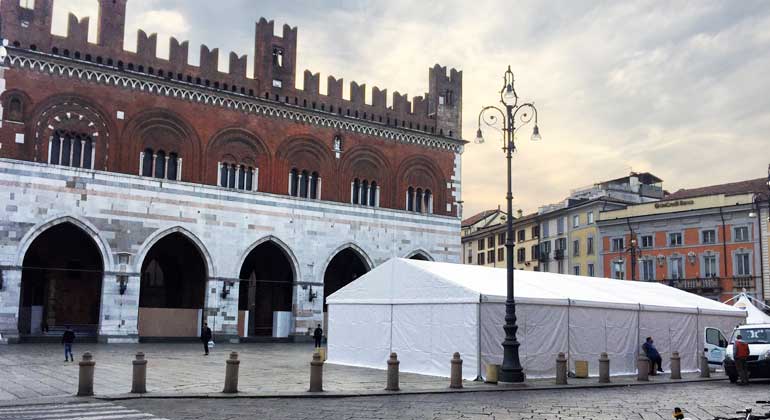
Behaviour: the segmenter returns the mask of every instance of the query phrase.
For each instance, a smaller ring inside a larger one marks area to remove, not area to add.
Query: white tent
[[[766,314],[752,303],[751,299],[745,293],[741,293],[737,299],[733,306],[746,312],[747,315],[746,320],[746,324],[770,324],[770,316]]]
[[[328,297],[328,362],[340,364],[384,369],[390,352],[397,352],[402,371],[448,377],[452,352],[460,352],[464,361],[463,376],[472,380],[483,373],[487,363],[501,364],[506,288],[506,269],[401,259],[391,259]],[[631,374],[635,372],[635,361],[644,337],[652,336],[667,368],[671,350],[680,352],[683,371],[696,371],[703,346],[703,332],[706,327],[717,327],[727,336],[735,325],[742,323],[745,312],[724,304],[657,283],[617,280],[525,271],[515,271],[516,309],[521,362],[528,377],[555,377],[555,360],[558,352],[566,352],[573,366],[575,360],[588,360],[592,375],[598,371],[597,361],[601,352],[609,353],[612,374]]]

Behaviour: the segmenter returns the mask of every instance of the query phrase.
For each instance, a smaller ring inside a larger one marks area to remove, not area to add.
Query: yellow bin
[[[322,361],[326,361],[327,359],[327,349],[324,347],[319,347],[321,348],[316,348],[314,351],[314,353],[319,353]]]
[[[486,364],[486,376],[485,383],[494,384],[498,384],[498,374],[500,365],[496,364]]]
[[[588,378],[588,365],[589,367],[588,361],[582,360],[576,360],[575,363],[575,376],[578,378]]]

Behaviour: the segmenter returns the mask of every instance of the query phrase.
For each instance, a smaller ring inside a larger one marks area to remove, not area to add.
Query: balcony
[[[554,259],[557,260],[561,260],[565,258],[565,251],[562,249],[556,249],[555,252]]]
[[[542,262],[547,262],[550,260],[549,256],[549,252],[543,252],[541,251],[538,256],[537,259],[537,261]]]
[[[745,277],[733,277],[733,287],[737,289],[755,289],[755,278],[751,276],[747,276]]]
[[[666,281],[668,285],[682,290],[694,292],[721,292],[722,289],[720,285],[720,278],[713,277],[711,278],[676,279],[670,279]]]

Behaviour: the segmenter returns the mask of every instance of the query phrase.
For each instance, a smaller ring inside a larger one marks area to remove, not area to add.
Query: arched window
[[[177,173],[178,157],[176,153],[171,153],[169,154],[167,174],[167,179],[173,180],[177,180]]]
[[[422,203],[423,201],[423,192],[421,188],[417,188],[414,201],[415,203],[415,207],[414,211],[420,213],[423,211]]]
[[[56,130],[50,139],[49,148],[49,163],[88,169],[92,169],[94,146],[93,141],[90,136],[79,133],[75,133],[63,130]]]
[[[310,179],[310,193],[309,198],[313,199],[317,199],[321,197],[319,197],[320,178],[318,173],[317,172],[313,172]]]
[[[360,190],[360,180],[357,178],[355,178],[352,184],[351,203],[354,204],[359,204]]]
[[[245,189],[248,191],[252,191],[254,190],[253,185],[254,172],[254,168],[250,167],[248,167],[246,173]]]
[[[142,166],[141,175],[144,176],[151,177],[153,174],[153,164],[154,158],[152,149],[148,149],[150,148],[144,150],[142,158]]]
[[[228,183],[228,187],[231,188],[235,188],[236,184],[236,166],[235,164],[231,164],[229,168]]]
[[[301,172],[300,187],[299,196],[302,197],[307,197],[308,191],[309,174],[308,171],[304,170]]]
[[[369,205],[373,207],[377,206],[379,205],[378,201],[379,192],[377,183],[374,181],[372,181],[370,186],[369,197]]]
[[[424,212],[427,213],[432,213],[432,194],[430,190],[426,189],[424,192]]]
[[[157,151],[155,158],[155,166],[154,177],[157,178],[164,179],[166,174],[166,155],[164,151]]]
[[[368,205],[369,184],[365,179],[362,183],[361,188],[361,204],[365,206]]]
[[[290,173],[289,190],[289,195],[296,197],[299,195],[299,174],[297,169],[293,168]]]
[[[407,191],[407,211],[414,211],[414,188],[410,186]]]
[[[220,169],[220,186],[225,187],[229,186],[228,185],[228,164],[226,163],[222,163]]]
[[[240,169],[238,175],[238,189],[242,189],[241,190],[245,189],[246,179],[246,169],[244,165],[242,165],[238,168]]]
[[[23,104],[20,98],[14,96],[9,100],[8,107],[7,119],[15,121],[22,121],[23,117]]]

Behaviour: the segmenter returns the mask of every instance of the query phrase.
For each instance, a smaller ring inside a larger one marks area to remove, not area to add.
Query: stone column
[[[177,166],[177,175],[176,173],[177,178],[175,178],[179,181],[181,180],[182,166],[183,161],[182,158],[177,158],[178,165]]]
[[[79,167],[83,168],[85,149],[85,140],[81,140],[80,142],[80,146],[81,150],[80,157]]]
[[[14,343],[18,342],[19,336],[18,329],[20,296],[22,271],[18,268],[2,268],[3,287],[0,291],[0,302],[3,302],[0,306],[0,344]]]
[[[166,155],[164,161],[164,179],[168,179],[168,164],[170,156],[168,155]]]
[[[139,171],[138,175],[142,176],[143,172],[144,158],[145,152],[143,151],[141,152],[140,153],[140,160]],[[50,151],[49,152],[50,154]]]
[[[217,161],[217,184],[215,184],[219,187],[221,187],[221,182],[222,166],[222,162]]]
[[[155,153],[153,153],[151,177],[155,177],[156,165],[157,158],[157,154]]]
[[[317,199],[320,200],[321,200],[322,194],[321,196],[322,188],[322,178],[319,176],[317,179],[318,183],[317,188]]]
[[[123,295],[120,294],[120,287],[117,274],[105,274],[102,283],[100,315],[100,319],[98,331],[98,341],[105,343],[138,343],[138,321],[140,286],[140,273],[126,273],[127,279],[126,289]]]

